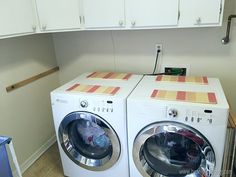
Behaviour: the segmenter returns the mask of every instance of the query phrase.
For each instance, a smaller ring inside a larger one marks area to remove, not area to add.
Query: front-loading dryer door
[[[215,154],[212,147],[208,141],[201,133],[194,129],[190,127],[183,124],[172,122],[159,122],[150,125],[141,130],[136,137],[133,146],[133,159],[136,166],[140,173],[145,177],[212,177],[213,172],[216,164],[215,159]]]
[[[79,112],[73,112],[67,115],[60,124],[58,134],[60,143],[62,148],[69,158],[81,167],[88,170],[97,171],[102,171],[107,169],[111,167],[116,163],[119,158],[121,150],[119,138],[113,128],[102,118],[92,113],[88,112]]]

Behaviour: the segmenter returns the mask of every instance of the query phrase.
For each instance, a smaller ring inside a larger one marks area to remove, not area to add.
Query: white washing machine
[[[182,76],[177,83],[174,78],[168,78],[170,76],[157,76],[159,77],[168,77],[161,82],[156,76],[144,76],[140,83],[127,99],[128,138],[130,173],[130,177],[220,177],[221,169],[228,115],[228,105],[222,88],[218,79],[203,77],[203,83],[193,82],[193,77],[187,79]],[[191,81],[189,82],[183,82],[184,79]]]
[[[142,75],[131,75],[125,78],[124,75],[117,75],[117,77],[109,78],[111,77],[101,78],[101,72],[99,77],[86,77],[92,74],[90,73],[86,73],[55,90],[51,94],[51,98],[54,121],[59,150],[65,176],[72,177],[122,177],[129,177],[128,161],[127,138],[126,111],[126,102],[128,96],[142,78]]]

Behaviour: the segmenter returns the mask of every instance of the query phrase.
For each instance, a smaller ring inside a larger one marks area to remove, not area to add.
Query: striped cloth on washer
[[[173,101],[180,101],[196,103],[214,104],[217,104],[217,100],[215,94],[216,93],[210,92],[198,92],[180,91],[160,90],[158,90],[154,89],[150,97],[155,99]]]
[[[87,78],[106,79],[114,79],[127,80],[133,75],[129,73],[123,73],[107,72],[94,72],[92,73],[91,74],[87,76]]]
[[[120,87],[105,86],[97,85],[85,85],[77,83],[78,84],[75,84],[67,89],[65,90],[68,91],[82,92],[87,93],[95,93],[102,94],[115,95],[120,89]]]
[[[156,77],[156,81],[158,81],[163,82],[161,81],[170,82],[185,83],[203,84],[208,85],[208,81],[207,77],[203,76],[174,76],[164,75],[160,75]]]

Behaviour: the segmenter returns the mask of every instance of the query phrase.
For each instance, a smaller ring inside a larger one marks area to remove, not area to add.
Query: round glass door
[[[133,156],[134,162],[140,173],[145,177],[208,177],[212,177],[213,172],[215,167],[215,155],[212,147],[205,137],[201,133],[194,129],[185,125],[179,123],[167,122],[159,122],[146,127],[138,134],[134,142],[133,147]]]
[[[96,171],[100,171],[108,169],[116,163],[119,157],[121,149],[119,139],[117,135],[113,129],[105,120],[98,116],[94,114],[87,112],[74,112],[69,114],[64,118],[59,127],[59,138],[62,148],[69,158],[77,164],[82,167],[89,170]]]

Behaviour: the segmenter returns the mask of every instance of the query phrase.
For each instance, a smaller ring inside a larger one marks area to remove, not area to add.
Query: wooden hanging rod
[[[55,67],[47,71],[41,73],[29,78],[14,84],[7,87],[6,86],[6,91],[9,92],[24,86],[39,79],[49,75],[53,73],[58,71],[59,69],[58,65],[57,67]]]

